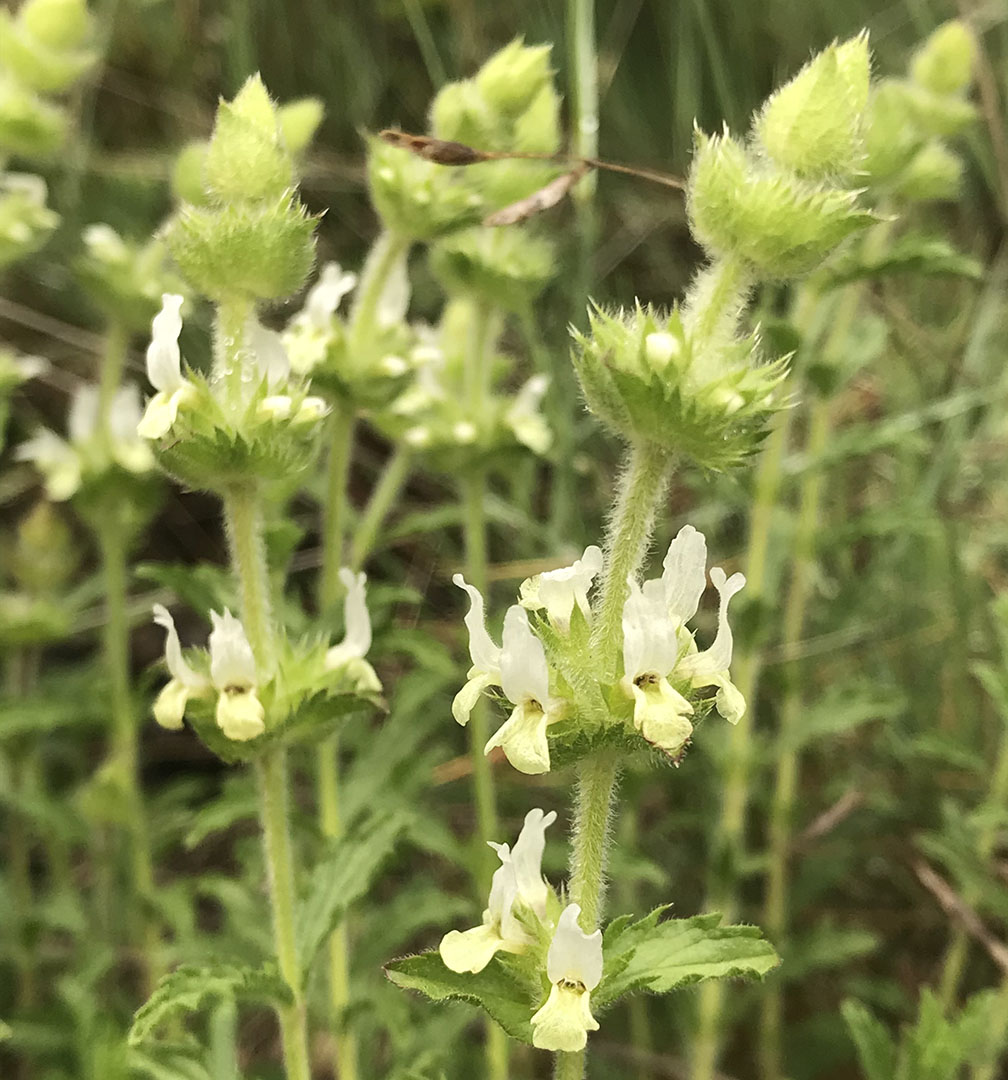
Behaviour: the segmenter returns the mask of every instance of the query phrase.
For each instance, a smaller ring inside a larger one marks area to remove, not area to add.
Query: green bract
[[[769,98],[755,124],[756,135],[772,160],[799,175],[813,178],[851,171],[860,159],[860,126],[869,91],[870,59],[866,34],[839,45],[834,45],[820,53],[788,83]]]
[[[43,100],[29,88],[6,76],[0,70],[0,152],[30,157],[48,157],[60,147],[66,135],[67,121],[63,110]]]
[[[533,193],[557,174],[556,166],[528,161],[491,161],[460,168],[437,165],[374,139],[369,146],[369,180],[373,201],[386,226],[399,235],[425,242],[474,225],[488,213]],[[431,133],[440,139],[461,142],[483,151],[554,153],[560,146],[559,97],[553,86],[548,46],[528,47],[515,40],[489,60],[471,80],[446,84],[439,92],[431,107]]]
[[[98,60],[98,53],[88,45],[93,31],[85,0],[29,0],[15,16],[0,10],[0,65],[16,77],[24,86],[46,93],[56,93],[66,90]]]
[[[710,138],[698,130],[688,186],[688,209],[691,228],[698,241],[712,254],[741,258],[752,265],[760,278],[777,279],[801,275],[815,268],[848,236],[871,224],[874,216],[857,205],[858,192],[818,185],[793,175],[760,166],[728,133]]]
[[[964,93],[970,84],[976,53],[976,44],[968,27],[958,19],[943,24],[935,30],[914,54],[910,66],[910,75],[914,82],[929,90],[942,95]]]
[[[314,232],[316,221],[295,197],[285,194],[264,203],[237,202],[219,209],[186,205],[171,219],[163,234],[169,249],[187,280],[202,294],[216,300],[238,296],[264,300],[283,298],[299,290],[310,272],[314,259]]]
[[[227,399],[213,382],[191,372],[187,378],[192,388],[170,429],[153,444],[159,465],[189,487],[223,492],[254,478],[273,480],[288,478],[306,469],[316,458],[319,448],[321,414],[305,415],[303,408],[308,397],[305,387],[285,386],[282,409],[273,408],[274,394],[266,378],[247,388],[247,397],[242,403]]]
[[[431,249],[431,267],[448,292],[470,293],[484,302],[518,313],[528,312],[529,306],[555,273],[555,254],[553,245],[527,228],[516,226],[502,229],[470,229],[445,239]]]
[[[608,313],[597,307],[591,314],[588,334],[575,333],[573,360],[588,406],[606,425],[626,439],[641,439],[674,453],[688,455],[705,469],[720,471],[736,466],[758,450],[767,433],[770,419],[782,406],[779,388],[788,368],[786,358],[767,364],[759,364],[757,335],[706,346],[698,356],[677,308],[668,314],[638,305],[633,311]]]

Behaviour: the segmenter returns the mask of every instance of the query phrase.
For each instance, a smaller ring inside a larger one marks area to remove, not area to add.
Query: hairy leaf
[[[218,1000],[245,1000],[288,1003],[293,999],[290,989],[272,966],[252,968],[226,964],[202,965],[184,964],[163,977],[148,1000],[136,1011],[128,1036],[129,1045],[137,1046],[153,1038],[158,1027],[181,1013],[194,1012]]]
[[[778,965],[781,959],[756,926],[720,926],[720,913],[705,914],[686,919],[658,920],[665,909],[660,908],[635,924],[620,919],[609,927],[604,938],[605,973],[598,989],[592,996],[592,1004],[601,1008],[632,990],[643,989],[656,993],[665,993],[682,986],[712,978],[737,977],[761,977]]]
[[[367,892],[376,873],[392,851],[409,822],[408,817],[400,812],[371,818],[364,827],[338,840],[314,868],[306,894],[297,911],[298,949],[301,967],[305,978],[320,947],[345,914],[349,907]]]
[[[437,952],[431,952],[394,961],[385,967],[386,976],[399,987],[420,991],[436,1002],[453,999],[469,1001],[480,1006],[512,1037],[526,1043],[532,1043],[531,1017],[541,1002],[530,1001],[528,986],[518,979],[512,969],[496,960],[477,974],[453,972],[446,967]]]

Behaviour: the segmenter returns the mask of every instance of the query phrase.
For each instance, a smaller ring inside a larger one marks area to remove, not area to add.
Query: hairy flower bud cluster
[[[956,198],[963,171],[962,158],[947,146],[945,139],[964,130],[975,120],[975,108],[966,98],[972,78],[976,47],[969,29],[961,21],[950,21],[937,28],[914,54],[907,79],[884,78],[874,87],[868,107],[863,168],[873,188],[901,199],[918,201]]]
[[[260,325],[252,316],[241,330],[241,341],[232,344],[239,357],[240,370],[220,372],[210,379],[182,369],[180,347],[182,295],[164,294],[160,313],[153,320],[151,341],[146,355],[148,377],[155,390],[136,429],[142,438],[156,442],[160,464],[190,486],[221,491],[256,476],[266,479],[287,477],[304,469],[317,453],[321,422],[327,410],[321,398],[309,395],[301,379],[291,377],[289,361],[279,336]]]
[[[374,138],[369,145],[369,181],[374,204],[385,225],[396,234],[420,241],[429,241],[478,223],[486,214],[522,198],[543,186],[557,173],[555,167],[527,161],[498,161],[457,169],[436,164]],[[461,142],[484,151],[555,153],[560,144],[559,97],[553,83],[549,46],[527,46],[517,39],[490,58],[472,79],[446,84],[437,95],[431,107],[431,133],[440,139]]]
[[[727,616],[729,601],[746,583],[741,573],[728,577],[717,567],[709,575],[720,597],[716,638],[708,649],[700,652],[686,624],[695,616],[706,585],[706,544],[703,535],[686,525],[669,546],[661,577],[641,585],[631,580],[622,615],[622,636],[617,655],[608,655],[590,633],[595,616],[588,594],[603,562],[601,550],[590,546],[572,566],[542,574],[523,583],[519,603],[507,609],[500,646],[485,628],[483,596],[458,574],[453,581],[469,595],[470,608],[466,618],[472,664],[466,685],[456,694],[452,711],[457,723],[465,725],[479,697],[496,687],[513,707],[509,719],[486,743],[486,753],[499,745],[515,769],[532,775],[550,771],[554,748],[576,756],[606,742],[626,749],[652,747],[677,764],[693,733],[693,720],[712,706],[732,724],[740,720],[746,706],[729,675],[733,639]],[[696,692],[709,687],[717,688],[713,700]]]
[[[297,724],[299,710],[320,698],[329,703],[328,712],[333,713],[333,698],[348,695],[374,695],[382,689],[376,674],[365,658],[371,644],[371,626],[365,598],[366,577],[343,568],[339,575],[347,590],[345,601],[345,637],[331,648],[313,641],[285,643],[275,663],[266,671],[257,662],[242,623],[228,611],[210,613],[212,628],[206,650],[189,650],[188,659],[183,653],[171,614],[161,605],[154,605],[154,623],[166,630],[165,661],[170,677],[153,704],[153,716],[161,727],[179,731],[188,715],[197,732],[211,748],[225,756],[229,749],[219,736],[231,743],[248,743],[270,732],[278,737]],[[208,711],[213,703],[212,722]]]
[[[667,314],[638,304],[634,310],[608,313],[598,308],[590,313],[589,333],[574,332],[573,362],[590,410],[615,433],[688,455],[706,470],[721,471],[739,465],[760,448],[773,415],[782,407],[779,388],[787,372],[787,359],[760,363],[758,335],[696,343],[678,308]]]
[[[859,168],[862,155],[862,123],[869,92],[870,58],[865,34],[824,50],[767,101],[755,120],[751,145],[736,140],[727,130],[711,138],[698,131],[687,190],[690,224],[695,237],[713,257],[740,259],[750,266],[758,279],[778,279],[807,273],[828,256],[843,239],[871,222],[871,216],[857,205],[857,193],[843,182]]]
[[[284,139],[279,113],[258,75],[249,78],[232,102],[223,102],[218,110],[216,126],[202,161],[203,205],[185,204],[166,226],[163,237],[186,278],[200,293],[219,301],[239,298],[253,301],[283,298],[299,290],[310,271],[314,257],[314,222],[295,195],[295,160]]]
[[[405,322],[409,299],[405,252],[391,273],[375,306],[372,328],[369,333],[352,338],[350,321],[340,310],[345,296],[353,292],[358,282],[357,274],[345,271],[335,261],[324,266],[317,281],[308,293],[303,308],[288,324],[283,334],[283,342],[290,358],[292,372],[311,378],[312,385],[331,399],[348,403],[355,408],[384,408],[407,386],[414,369],[412,357],[415,334]]]
[[[439,952],[446,967],[458,973],[476,974],[482,971],[500,951],[521,957],[531,984],[542,983],[544,974],[550,987],[547,996],[530,1017],[534,1046],[544,1050],[573,1052],[585,1048],[588,1032],[599,1028],[590,1008],[590,994],[601,982],[603,963],[601,930],[586,935],[577,923],[581,913],[577,903],[561,908],[558,897],[543,878],[541,866],[545,845],[545,829],[556,820],[556,813],[530,810],[513,849],[507,844],[490,843],[502,863],[495,873],[481,924],[467,931],[450,931],[441,941]]]
[[[450,471],[458,469],[459,451],[464,451],[468,464],[501,465],[501,455],[523,447],[544,455],[552,445],[552,433],[540,408],[549,383],[545,374],[532,375],[511,395],[484,386],[475,401],[471,395],[471,348],[473,321],[477,316],[474,306],[464,299],[448,303],[437,331],[420,328],[415,332],[413,345],[405,354],[413,380],[375,421],[391,437],[426,455],[433,467]]]

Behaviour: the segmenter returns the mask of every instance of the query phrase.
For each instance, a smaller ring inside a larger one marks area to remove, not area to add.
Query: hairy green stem
[[[625,469],[611,522],[607,531],[605,565],[600,592],[599,610],[593,633],[593,645],[605,664],[609,663],[622,638],[622,614],[624,604],[629,592],[628,579],[636,575],[645,558],[650,541],[656,509],[665,492],[670,471],[670,459],[664,450],[651,444],[641,443],[630,446]]]
[[[724,256],[716,259],[695,276],[685,301],[682,315],[684,327],[691,340],[694,367],[698,377],[716,357],[718,345],[729,341],[734,337],[739,320],[753,286],[752,272],[741,259]]]
[[[260,797],[260,816],[273,917],[274,941],[279,972],[292,992],[292,1003],[277,1006],[287,1080],[311,1080],[307,1037],[306,1008],[302,987],[302,977],[296,943],[295,914],[294,862],[289,823],[286,756],[283,748],[275,748],[264,753],[255,763]]]
[[[763,930],[779,949],[788,934],[789,918],[787,896],[789,853],[799,767],[798,753],[794,746],[804,704],[800,683],[794,679],[789,685],[780,709],[778,740],[781,748],[778,760],[769,823],[769,864],[764,905]],[[829,401],[818,397],[811,405],[806,452],[810,462],[801,484],[797,527],[793,541],[792,578],[783,616],[782,643],[785,649],[798,644],[803,636],[806,611],[814,577],[814,552],[822,500],[823,476],[821,461],[832,428]],[[778,1080],[783,1076],[782,1043],[783,994],[780,981],[772,981],[766,988],[762,1004],[763,1021],[760,1027],[760,1055],[764,1080]]]
[[[402,490],[412,465],[412,453],[406,445],[400,444],[394,450],[384,465],[381,474],[361,515],[350,546],[349,567],[356,571],[361,569],[375,546],[378,533]]]
[[[628,592],[627,580],[637,576],[647,552],[656,511],[664,494],[670,473],[670,463],[666,452],[646,443],[629,447],[626,469],[608,528],[605,563],[600,591],[601,599],[592,641],[596,651],[608,664],[622,637],[622,607]],[[579,763],[570,862],[570,898],[581,907],[580,925],[588,933],[599,924],[603,904],[611,819],[619,771],[619,758],[614,754],[600,753]],[[584,1075],[586,1052],[558,1053],[554,1075],[563,1080],[579,1080]]]
[[[265,751],[256,764],[260,801],[260,816],[273,917],[274,941],[279,969],[293,996],[292,1003],[277,1006],[288,1080],[310,1080],[305,1006],[296,941],[294,910],[295,895],[293,851],[289,825],[286,756],[283,747]],[[225,518],[233,568],[238,580],[243,625],[260,672],[269,671],[274,659],[275,637],[271,614],[260,495],[254,482],[230,490],[224,498]]]

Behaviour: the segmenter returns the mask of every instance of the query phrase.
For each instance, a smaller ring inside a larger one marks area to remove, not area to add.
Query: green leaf
[[[131,1050],[129,1057],[129,1063],[131,1071],[151,1080],[212,1080],[207,1068],[199,1061],[185,1055],[164,1053],[160,1046],[155,1056],[135,1049]]]
[[[226,964],[202,965],[184,964],[163,977],[148,1000],[136,1011],[128,1036],[129,1046],[138,1046],[154,1037],[157,1028],[180,1014],[194,1012],[216,1001],[222,1000],[290,1003],[294,999],[290,989],[272,966],[252,968]]]
[[[4,1022],[5,1021],[0,1020],[0,1042],[8,1040],[12,1037],[13,1032],[9,1025]]]
[[[849,685],[827,694],[804,711],[799,724],[795,725],[795,730],[776,743],[773,753],[777,755],[785,751],[797,751],[818,740],[845,734],[870,721],[881,719],[890,719],[903,713],[906,708],[906,697],[894,689],[876,685]]]
[[[478,974],[452,972],[445,966],[438,952],[429,952],[394,961],[385,967],[386,976],[397,986],[420,991],[434,1001],[465,1000],[480,1006],[512,1037],[528,1044],[532,1041],[531,1017],[541,1002],[531,1000],[530,987],[519,979],[514,970],[496,958]]]
[[[861,249],[830,266],[826,274],[829,286],[835,287],[855,281],[897,274],[911,273],[920,276],[948,275],[980,280],[983,274],[983,267],[977,260],[957,250],[946,239],[920,234],[909,234],[898,239],[888,246],[883,255],[867,258]]]
[[[879,947],[879,937],[868,930],[860,928],[848,928],[823,925],[815,928],[803,938],[795,941],[785,950],[784,964],[781,970],[781,979],[791,982],[807,977],[809,973],[838,968],[854,960],[870,954]]]
[[[360,829],[336,841],[325,856],[316,864],[304,899],[299,905],[296,918],[298,934],[298,950],[302,972],[306,978],[319,948],[354,903],[366,894],[378,870],[392,851],[409,822],[409,817],[401,812],[373,817]]]
[[[660,908],[635,924],[619,919],[607,929],[603,944],[605,971],[602,982],[592,997],[592,1005],[601,1008],[634,989],[645,989],[655,993],[666,993],[676,988],[711,978],[740,977],[761,977],[781,963],[777,953],[756,926],[720,926],[721,915],[717,913],[700,915],[685,919],[658,921],[665,908]]]
[[[896,1065],[896,1051],[885,1026],[878,1020],[859,1002],[848,1000],[841,1005],[842,1013],[856,1047],[860,1064],[868,1080],[894,1080]]]

